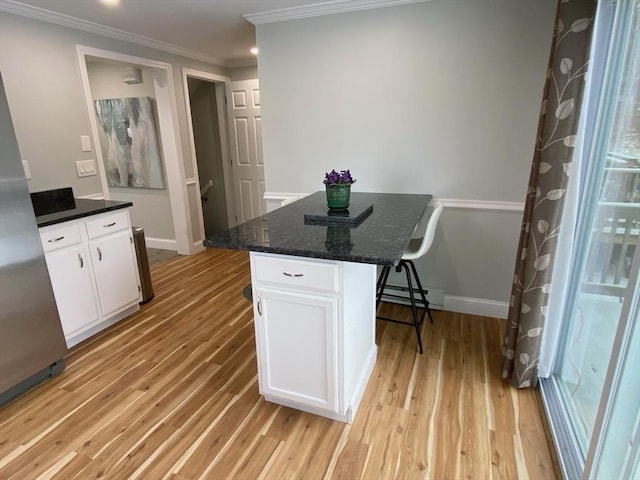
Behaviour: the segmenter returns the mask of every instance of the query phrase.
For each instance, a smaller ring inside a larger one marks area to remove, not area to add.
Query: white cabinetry
[[[375,362],[376,348],[374,340],[375,316],[375,265],[312,259],[251,252],[251,261],[254,310],[260,391],[267,400],[350,423],[358,406]]]
[[[111,212],[41,228],[40,233],[50,277],[66,341],[69,347],[74,345],[139,309],[140,292],[137,267],[131,233],[128,211],[122,210],[115,213]]]
[[[101,309],[102,316],[106,317],[120,310],[125,306],[139,301],[140,293],[135,252],[132,243],[132,236],[128,214],[126,211],[87,221],[86,224],[93,268],[95,276],[98,298]]]
[[[257,318],[256,327],[258,331],[257,337],[262,360],[261,367],[262,392],[264,395],[283,398],[331,411],[337,411],[337,337],[337,299],[329,297],[304,295],[258,287],[259,310],[263,313]]]

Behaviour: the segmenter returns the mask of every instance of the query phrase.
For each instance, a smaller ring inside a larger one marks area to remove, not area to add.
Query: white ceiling
[[[255,45],[255,27],[243,15],[270,12],[262,19],[283,18],[293,18],[345,11],[401,4],[424,0],[194,0],[121,0],[118,6],[109,7],[97,0],[0,0],[0,11],[19,14],[143,44],[226,66],[255,64],[255,59],[249,50]]]

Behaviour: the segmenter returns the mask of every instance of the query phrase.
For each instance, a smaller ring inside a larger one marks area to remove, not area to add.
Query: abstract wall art
[[[136,97],[132,98],[104,99],[95,101],[96,114],[98,119],[100,142],[104,160],[108,186],[123,187],[164,189],[164,183],[163,172],[156,127],[153,98],[148,97]]]

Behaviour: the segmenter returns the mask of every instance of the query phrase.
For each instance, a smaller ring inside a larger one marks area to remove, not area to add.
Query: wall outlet
[[[78,177],[84,177],[96,175],[95,162],[93,159],[88,159],[90,160],[76,161],[76,168]]]

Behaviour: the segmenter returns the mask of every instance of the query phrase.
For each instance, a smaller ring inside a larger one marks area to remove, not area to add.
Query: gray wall
[[[226,76],[227,69],[153,49],[89,33],[0,12],[0,66],[22,156],[29,162],[33,179],[28,182],[30,190],[35,191],[68,186],[72,187],[76,196],[82,196],[102,193],[98,177],[77,178],[74,161],[94,158],[94,152],[81,152],[80,135],[91,135],[87,109],[85,104],[78,64],[76,45],[82,45],[169,63],[172,67],[180,134],[180,147],[184,160],[184,171],[187,179],[194,177],[187,127],[185,101],[182,86],[182,68],[187,67]],[[200,199],[193,198],[189,210],[196,211],[195,202]],[[167,210],[165,220],[170,224],[171,214]]]
[[[146,237],[165,239],[175,239],[173,224],[171,220],[171,206],[168,189],[145,189],[109,187],[110,198],[114,200],[130,201],[134,204],[130,211],[132,224],[144,228]],[[93,100],[101,99],[139,97],[150,97],[155,99],[155,92],[152,75],[149,69],[141,68],[143,83],[130,85],[123,82],[121,77],[120,68],[128,64],[93,61],[87,63],[87,71]],[[165,172],[165,186],[167,181]],[[98,143],[94,148],[99,148]]]
[[[250,80],[257,79],[258,75],[257,66],[249,66],[245,67],[241,67],[231,68],[228,71],[230,81],[235,81]]]
[[[514,202],[524,201],[552,33],[555,0],[448,0],[348,13],[257,26],[266,182],[268,192],[311,192],[322,189],[322,177],[326,170],[350,168],[357,179],[354,191],[431,193],[440,198]],[[508,302],[521,214],[478,209],[445,209],[432,257],[419,263],[427,285],[445,290],[445,294]]]

